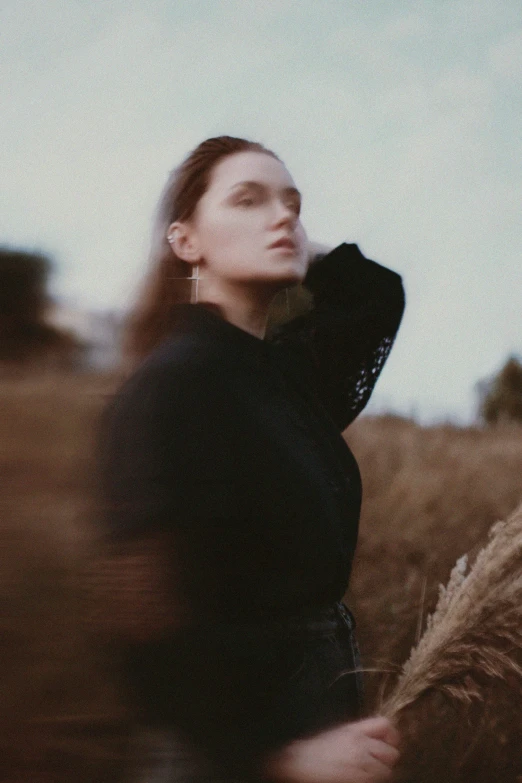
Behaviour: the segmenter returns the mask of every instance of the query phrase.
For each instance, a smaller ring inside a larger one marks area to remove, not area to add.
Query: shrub
[[[5,365],[40,361],[51,362],[64,368],[75,364],[81,349],[78,340],[72,335],[56,328],[45,322],[45,316],[50,303],[46,288],[52,265],[50,258],[44,254],[12,249],[4,247],[0,249],[0,361]]]
[[[498,374],[493,378],[478,384],[479,401],[479,417],[488,424],[494,424],[512,421],[522,422],[522,364],[515,356],[511,356],[504,365]]]

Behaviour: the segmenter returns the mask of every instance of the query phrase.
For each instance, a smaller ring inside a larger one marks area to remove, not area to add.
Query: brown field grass
[[[359,545],[348,600],[355,610],[364,666],[378,671],[366,675],[370,706],[378,706],[380,691],[393,686],[399,664],[403,664],[423,630],[425,617],[435,609],[439,584],[445,584],[457,559],[468,552],[471,560],[486,543],[491,524],[508,517],[522,502],[522,426],[463,429],[448,425],[423,428],[410,421],[393,417],[361,418],[345,434],[361,466],[364,490]],[[397,783],[438,783],[442,780],[463,783],[521,782],[522,778],[522,744],[519,740],[522,726],[522,684],[516,677],[482,681],[481,698],[465,705],[433,691],[402,713],[398,724],[404,739],[404,752],[396,774]]]
[[[130,717],[120,705],[113,675],[105,658],[97,654],[79,618],[81,602],[78,578],[85,553],[96,539],[95,468],[93,457],[96,416],[117,382],[116,377],[89,375],[46,375],[0,382],[0,470],[3,485],[0,512],[1,643],[0,781],[115,781],[121,778]],[[490,524],[507,517],[522,500],[522,427],[486,429],[443,426],[423,428],[411,421],[393,417],[361,418],[345,434],[361,466],[364,488],[359,549],[347,601],[356,613],[364,666],[381,672],[367,674],[370,707],[376,705],[380,686],[389,687],[421,631],[425,616],[434,609],[439,583],[445,583],[457,558],[466,552],[475,553],[484,545]],[[474,705],[465,712],[435,694],[404,716],[404,731],[408,741],[398,778],[402,781],[513,780],[522,772],[513,726],[520,727],[522,715],[505,684],[484,687],[488,705]],[[467,766],[449,764],[448,755],[467,758]],[[476,737],[479,724],[481,740],[470,749],[470,732]]]
[[[404,662],[416,640],[422,620],[434,607],[440,583],[445,583],[457,558],[468,551],[471,558],[485,543],[490,526],[496,521],[504,519],[522,502],[522,427],[462,428],[447,425],[420,427],[411,421],[391,416],[359,419],[346,431],[346,438],[360,465],[364,489],[359,543],[348,601],[352,603],[359,619],[359,637],[367,665],[386,667]]]

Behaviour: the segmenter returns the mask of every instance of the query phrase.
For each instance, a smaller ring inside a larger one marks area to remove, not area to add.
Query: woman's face
[[[306,234],[299,217],[301,198],[292,178],[283,164],[268,154],[250,151],[228,155],[216,165],[212,173],[208,189],[199,202],[192,218],[185,226],[192,249],[207,269],[201,272],[234,282],[268,283],[276,288],[302,281],[308,268],[308,246]]]

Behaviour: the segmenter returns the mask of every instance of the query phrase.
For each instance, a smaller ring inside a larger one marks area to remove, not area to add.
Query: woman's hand
[[[399,757],[399,734],[390,721],[383,717],[375,717],[352,723],[347,723],[305,740],[301,740],[291,743],[272,759],[266,768],[268,775],[273,779],[287,783],[379,783],[390,779],[393,768]]]

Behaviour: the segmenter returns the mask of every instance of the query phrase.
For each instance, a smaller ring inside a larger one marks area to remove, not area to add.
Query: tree
[[[498,374],[490,379],[478,383],[479,404],[479,416],[486,424],[494,424],[507,421],[514,421],[522,423],[522,362],[515,356],[510,356]]]
[[[46,284],[51,268],[51,260],[43,254],[5,248],[0,248],[0,314],[3,334],[8,330],[14,330],[23,324],[36,323],[40,321],[47,303],[46,290]]]
[[[52,268],[51,258],[41,253],[0,247],[0,362],[15,363],[40,360],[47,362],[51,359],[64,367],[75,363],[80,347],[77,340],[70,334],[46,323],[45,317],[50,304],[50,298],[47,292],[47,281]]]

